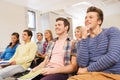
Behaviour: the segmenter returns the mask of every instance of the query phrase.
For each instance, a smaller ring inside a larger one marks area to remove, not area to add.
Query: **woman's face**
[[[13,43],[17,43],[15,42],[19,39],[14,35],[11,36],[11,42]]]
[[[45,31],[44,35],[46,39],[51,37],[51,33],[50,35],[49,31]]]
[[[76,39],[80,39],[82,35],[82,34],[81,30],[77,29],[75,29],[75,35]]]

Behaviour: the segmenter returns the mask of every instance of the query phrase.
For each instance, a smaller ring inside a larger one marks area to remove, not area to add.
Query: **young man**
[[[37,47],[37,52],[35,57],[30,66],[30,68],[33,68],[40,64],[44,59],[44,55],[42,54],[43,52],[43,44],[42,40],[43,38],[43,34],[40,32],[38,32],[37,35],[37,43],[36,41]]]
[[[41,76],[40,74],[39,78],[35,78],[32,80],[40,80],[38,79],[43,80],[66,80],[68,78],[68,74],[72,72],[76,69],[76,58],[75,56],[71,56],[71,42],[69,38],[68,37],[68,32],[70,28],[70,25],[67,19],[60,17],[61,18],[57,18],[56,21],[55,28],[56,34],[59,36],[51,42],[48,46],[47,52],[47,56],[46,56],[44,61],[39,65],[32,70],[33,71],[35,71],[41,68],[43,68],[43,70],[41,74],[40,72]]]
[[[4,80],[2,79],[12,76],[17,73],[22,72],[23,72],[28,68],[29,68],[30,65],[35,56],[37,48],[36,43],[32,42],[31,43],[32,32],[29,30],[24,30],[22,36],[22,40],[23,38],[24,43],[18,46],[16,50],[15,54],[10,60],[10,66],[8,66],[0,70],[0,80]]]
[[[43,44],[42,40],[43,38],[43,34],[39,32],[37,34],[37,41],[38,39],[37,43],[36,43],[38,48],[37,49],[37,54],[42,54],[43,50]]]
[[[78,42],[77,49],[77,62],[79,66],[79,67],[77,74],[79,74],[68,79],[69,80],[119,80],[120,78],[120,40],[120,32],[117,28],[113,27],[107,29],[103,29],[100,27],[103,21],[103,13],[101,9],[97,8],[92,6],[87,9],[87,14],[85,20],[85,26],[87,26],[83,29],[82,36],[82,40]]]

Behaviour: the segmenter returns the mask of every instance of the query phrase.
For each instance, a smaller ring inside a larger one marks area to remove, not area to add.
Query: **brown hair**
[[[102,21],[101,22],[100,26],[101,26],[104,18],[103,11],[100,9],[94,6],[92,6],[87,9],[87,13],[90,12],[97,12],[98,14],[98,19]]]
[[[51,30],[44,30],[48,32],[49,32],[51,36],[50,35],[51,39],[52,40],[53,40],[53,36]],[[48,41],[46,38],[44,39],[47,41]]]
[[[44,35],[40,32],[38,32],[37,35],[40,34],[42,36]]]
[[[58,21],[63,21],[64,23],[65,28],[67,25],[68,27],[67,33],[68,31],[69,33],[70,28],[70,24],[68,20],[62,17],[60,17],[56,19],[56,23]]]

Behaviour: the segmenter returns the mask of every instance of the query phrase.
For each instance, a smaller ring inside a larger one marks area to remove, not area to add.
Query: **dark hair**
[[[27,30],[22,31],[25,32],[27,32],[28,36],[32,36],[31,37],[30,39],[31,39],[33,35],[31,30],[25,29]]]
[[[70,29],[70,24],[68,20],[62,17],[60,17],[56,19],[56,23],[58,21],[63,21],[64,23],[65,28],[67,25],[68,27],[67,33]]]
[[[101,26],[104,18],[103,11],[100,9],[94,6],[92,6],[87,9],[87,13],[90,12],[97,12],[98,14],[99,21],[100,19],[101,21],[100,27]]]
[[[12,47],[11,44],[12,46],[12,42],[11,41],[7,47],[11,46],[12,48],[17,44],[20,44],[19,37],[19,33],[15,32],[10,35],[12,36],[16,36],[17,40],[18,39],[14,45]]]
[[[38,32],[37,35],[40,34],[42,36],[44,35],[40,32]]]

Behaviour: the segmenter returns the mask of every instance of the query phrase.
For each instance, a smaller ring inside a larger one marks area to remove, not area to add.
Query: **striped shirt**
[[[84,39],[79,42],[78,41],[77,48],[77,62],[80,68],[81,67],[87,67],[88,71],[91,72],[106,72],[116,74],[120,74],[120,32],[117,28],[113,27],[112,27],[108,29],[103,29],[103,31],[95,37],[93,38],[88,37],[87,39]]]

